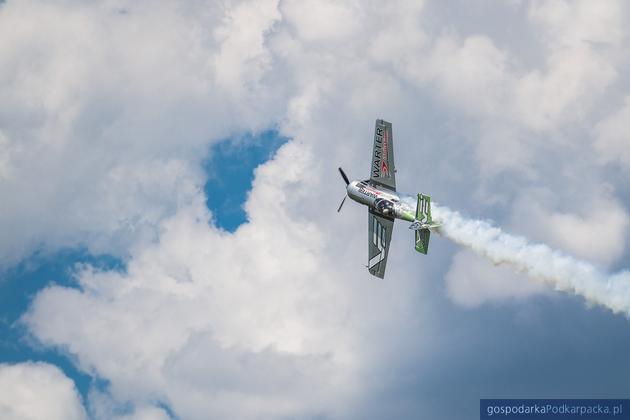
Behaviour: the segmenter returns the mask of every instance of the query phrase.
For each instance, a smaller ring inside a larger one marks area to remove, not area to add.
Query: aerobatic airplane
[[[397,193],[396,188],[392,128],[392,124],[383,120],[376,120],[370,180],[354,180],[350,182],[343,170],[339,168],[340,173],[347,186],[346,190],[347,194],[343,199],[338,209],[339,212],[348,196],[353,200],[368,207],[368,263],[367,267],[370,273],[380,278],[384,277],[393,227],[395,218],[411,222],[410,229],[415,230],[415,248],[419,253],[427,254],[430,235],[431,230],[437,228],[441,225],[432,221],[430,199],[428,195],[418,194],[417,198],[406,194]]]

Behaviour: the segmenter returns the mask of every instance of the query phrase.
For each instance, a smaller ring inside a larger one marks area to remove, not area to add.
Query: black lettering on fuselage
[[[376,199],[377,197],[377,195],[363,188],[361,188],[360,187],[359,192],[369,197]]]

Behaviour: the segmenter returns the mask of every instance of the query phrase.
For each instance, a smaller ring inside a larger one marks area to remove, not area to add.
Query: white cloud
[[[76,420],[85,419],[86,415],[79,396],[73,382],[56,367],[49,364],[28,362],[11,365],[7,364],[0,364],[0,417],[7,420]]]
[[[21,2],[8,1],[0,5],[0,56],[3,62],[0,79],[3,94],[0,104],[0,194],[6,197],[0,216],[0,227],[4,233],[0,243],[0,265],[12,264],[41,246],[45,249],[84,245],[94,252],[108,252],[123,256],[138,234],[151,237],[156,235],[157,221],[174,213],[182,201],[189,202],[204,180],[199,165],[211,143],[235,132],[255,131],[273,124],[283,103],[270,95],[274,91],[261,81],[271,60],[262,39],[278,15],[275,3],[248,3],[225,10],[215,2],[139,4],[115,0],[91,7],[74,2],[47,3],[29,0]],[[256,22],[246,16],[260,17]]]
[[[620,2],[612,0],[599,2],[580,1],[576,2],[555,1],[532,3],[529,12],[529,17],[538,30],[539,47],[547,52],[546,65],[544,69],[534,69],[519,77],[515,87],[516,98],[514,110],[516,119],[522,121],[534,129],[554,129],[560,122],[580,120],[617,77],[615,66],[622,48],[621,41],[625,33]]]
[[[113,400],[107,392],[94,387],[89,390],[88,397],[89,417],[93,420],[171,420],[171,416],[166,412],[164,408],[149,404],[141,404],[129,405],[121,407],[120,404]]]
[[[622,107],[598,123],[595,129],[596,140],[594,145],[601,158],[606,162],[618,162],[627,167],[630,166],[630,132],[629,128],[630,116],[630,97],[626,97]]]
[[[465,109],[474,113],[489,114],[495,115],[504,111],[503,107],[505,102],[503,97],[506,93],[505,79],[509,77],[507,65],[508,57],[505,51],[498,49],[488,37],[479,35],[460,40],[450,35],[445,35],[437,39],[429,64],[441,90],[454,103],[460,103]]]
[[[271,30],[272,26],[280,17],[277,0],[267,0],[256,2],[252,1],[239,4],[227,9],[222,24],[214,29],[214,37],[218,41],[220,48],[213,58],[213,64],[216,70],[217,85],[237,93],[237,100],[243,100],[247,98],[247,92],[254,93],[259,90],[262,77],[270,64],[271,59],[270,54],[264,44],[267,31]]]
[[[307,43],[331,43],[353,41],[351,37],[357,33],[362,16],[362,10],[359,4],[353,1],[345,2],[338,2],[329,0],[319,1],[310,0],[304,1],[289,0],[282,2],[281,10],[285,19],[297,33],[301,41]]]
[[[520,79],[516,87],[518,97],[515,110],[527,124],[536,129],[546,129],[555,127],[558,122],[576,120],[582,117],[596,101],[617,78],[616,64],[622,51],[622,40],[626,32],[623,22],[622,4],[618,1],[613,0],[598,2],[580,1],[576,2],[554,1],[534,3],[530,9],[530,17],[533,23],[539,26],[541,47],[548,51],[546,70],[533,70]]]
[[[586,43],[601,43],[617,45],[623,41],[623,3],[616,0],[607,0],[596,2],[581,0],[573,2],[562,0],[545,1],[533,2],[529,12],[531,19],[536,23],[541,25],[544,31],[544,36],[554,40],[553,44],[547,46],[552,49],[579,47]]]
[[[489,302],[503,302],[512,299],[520,299],[545,292],[549,289],[544,285],[534,280],[528,279],[525,275],[516,273],[508,266],[497,266],[467,250],[458,252],[454,257],[453,262],[445,278],[448,296],[456,303],[468,307],[476,307]]]
[[[565,202],[545,189],[523,191],[513,205],[512,224],[517,230],[531,238],[561,249],[586,260],[596,261],[604,265],[609,265],[617,261],[624,253],[628,229],[630,225],[630,217],[618,201],[610,197],[603,187],[599,192],[579,197],[573,201]]]
[[[555,133],[570,124],[579,124],[588,118],[619,77],[619,70],[626,52],[622,41],[627,34],[623,21],[624,12],[621,3],[615,0],[600,2],[531,2],[528,15],[521,18],[528,29],[534,32],[536,43],[527,47],[536,50],[541,60],[525,59],[517,49],[511,50],[505,47],[504,40],[495,40],[484,34],[474,34],[464,37],[451,28],[446,28],[432,38],[424,36],[415,46],[406,45],[406,54],[401,54],[392,60],[401,75],[423,89],[435,89],[439,102],[443,101],[477,122],[466,136],[477,148],[476,158],[486,175],[493,176],[505,170],[518,171],[529,175],[538,158],[534,152],[541,149],[550,141],[560,141]]]
[[[548,66],[544,72],[536,70],[530,72],[519,79],[514,88],[517,95],[513,112],[516,119],[521,121],[531,128],[539,130],[546,130],[555,128],[561,122],[575,120],[584,115],[589,109],[611,84],[617,76],[614,66],[589,46],[585,45],[574,49],[552,52],[548,58]]]

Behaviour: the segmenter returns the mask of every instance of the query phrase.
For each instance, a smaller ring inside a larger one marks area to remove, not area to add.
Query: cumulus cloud
[[[628,134],[628,121],[630,121],[630,97],[626,97],[622,107],[598,123],[595,129],[596,140],[595,143],[595,148],[604,162],[618,162],[627,168],[630,164],[630,137]]]
[[[528,278],[523,274],[515,273],[510,267],[494,265],[489,261],[478,256],[467,250],[460,251],[454,256],[453,261],[445,277],[448,296],[456,303],[468,307],[476,307],[487,302],[504,302],[544,293],[548,290],[544,285]]]
[[[598,262],[605,266],[616,262],[624,253],[630,218],[622,205],[608,194],[606,187],[586,197],[579,197],[575,200],[563,202],[553,195],[549,190],[543,188],[523,191],[513,205],[511,224],[517,231],[527,232],[529,237],[559,248],[584,259]]]
[[[270,126],[278,117],[274,110],[282,108],[281,101],[272,103],[262,79],[270,59],[261,37],[273,24],[277,11],[275,2],[255,3],[244,17],[240,5],[225,11],[217,2],[162,2],[150,6],[114,1],[91,7],[72,2],[44,3],[32,0],[0,4],[0,55],[3,61],[0,78],[3,94],[0,105],[0,195],[13,197],[3,205],[0,222],[4,234],[0,244],[0,264],[13,263],[37,249],[84,245],[94,252],[108,252],[123,256],[138,234],[153,238],[160,219],[173,214],[182,202],[189,202],[204,180],[198,166],[210,143],[236,132],[253,131]]]
[[[89,391],[87,396],[89,411],[89,418],[95,420],[171,420],[172,418],[166,410],[162,406],[158,406],[154,404],[145,404],[141,403],[135,404],[131,404],[121,407],[120,403],[115,402],[109,393],[97,387],[92,387]]]
[[[0,415],[3,419],[12,420],[79,420],[87,418],[79,396],[73,382],[56,367],[51,364],[26,362],[17,364],[0,364]]]
[[[538,42],[530,46],[542,60],[532,60],[526,51],[506,48],[503,40],[480,33],[465,36],[449,28],[415,45],[415,53],[404,54],[404,63],[395,66],[403,76],[424,89],[435,90],[438,100],[445,101],[478,123],[471,126],[477,150],[476,157],[486,175],[493,176],[505,170],[518,171],[528,174],[539,157],[532,149],[542,149],[551,136],[556,141],[562,141],[553,133],[568,124],[581,122],[587,118],[618,78],[618,72],[625,50],[622,41],[627,34],[622,17],[625,13],[619,1],[569,3],[558,1],[532,3],[518,24],[527,26]]]

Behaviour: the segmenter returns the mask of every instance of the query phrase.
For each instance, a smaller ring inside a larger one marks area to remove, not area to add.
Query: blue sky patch
[[[242,137],[234,138],[218,143],[211,148],[209,157],[204,161],[203,167],[208,177],[204,189],[207,207],[212,211],[216,225],[226,231],[233,232],[243,223],[247,220],[243,205],[247,196],[247,192],[251,189],[255,168],[272,158],[279,147],[286,143],[289,139],[280,135],[276,130],[268,130],[258,134],[249,134]]]

